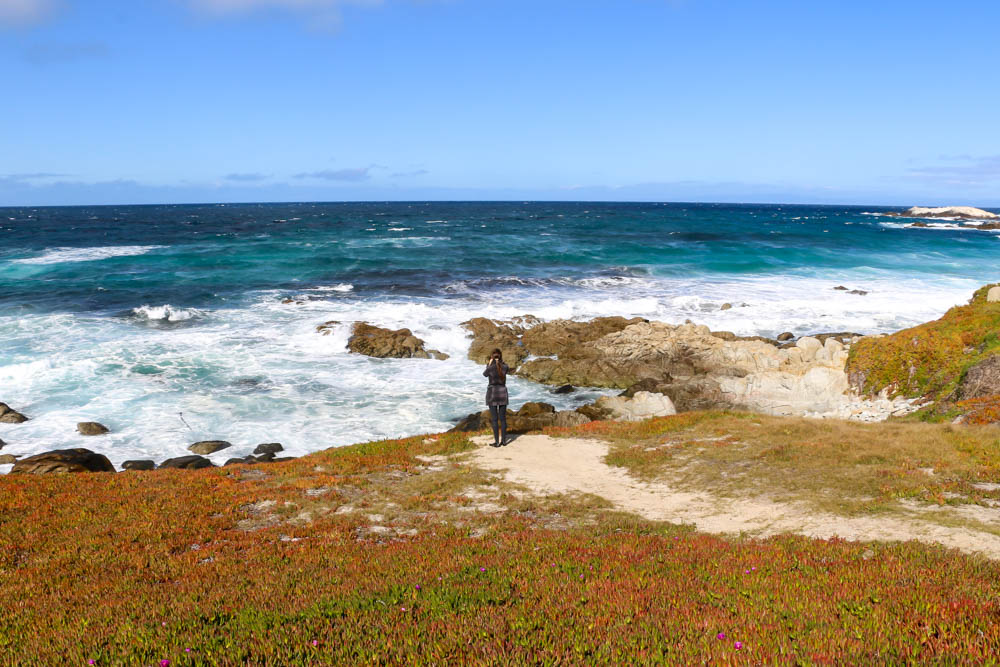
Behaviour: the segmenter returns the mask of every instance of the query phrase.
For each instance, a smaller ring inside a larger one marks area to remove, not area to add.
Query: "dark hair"
[[[502,351],[498,348],[496,348],[491,352],[490,357],[491,358],[495,355],[499,355],[500,360],[502,361]]]

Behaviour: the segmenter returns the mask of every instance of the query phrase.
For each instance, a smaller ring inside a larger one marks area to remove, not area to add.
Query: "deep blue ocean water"
[[[479,368],[463,358],[468,344],[458,324],[473,316],[504,317],[529,313],[545,318],[623,315],[677,322],[687,319],[743,334],[851,330],[865,333],[894,330],[939,316],[982,284],[1000,279],[1000,235],[941,222],[930,228],[911,228],[871,207],[577,203],[306,203],[284,204],[0,208],[0,398],[35,418],[24,425],[0,425],[6,453],[29,454],[59,446],[89,446],[119,463],[128,458],[180,456],[195,439],[222,438],[235,444],[215,458],[246,454],[259,442],[281,441],[293,455],[357,441],[446,429],[454,418],[480,408],[483,390]],[[355,319],[393,328],[407,326],[430,345],[453,355],[449,361],[366,359],[345,352],[349,326]],[[511,401],[546,400],[564,408],[593,398],[597,391],[554,397],[547,388],[514,380]],[[75,422],[98,420],[114,429],[109,437],[85,439],[74,434]],[[315,325],[331,320],[342,322],[329,337],[316,333]],[[832,289],[840,285],[868,292],[865,296]]]

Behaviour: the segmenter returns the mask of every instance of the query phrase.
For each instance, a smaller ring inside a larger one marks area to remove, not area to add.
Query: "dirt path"
[[[714,533],[748,533],[760,536],[793,533],[820,538],[839,537],[854,540],[916,540],[936,543],[1000,560],[1000,537],[993,534],[916,519],[845,517],[812,511],[796,505],[753,500],[732,501],[705,493],[691,493],[674,489],[665,481],[647,483],[634,478],[623,469],[607,465],[603,460],[608,451],[607,443],[593,439],[555,438],[543,435],[523,435],[504,448],[482,447],[472,452],[470,461],[480,468],[503,473],[508,481],[522,485],[539,494],[575,492],[591,493],[607,500],[621,510],[635,513],[649,519],[694,524],[699,530]],[[489,435],[472,438],[476,444],[485,445],[493,440]],[[996,522],[1000,526],[1000,511],[996,511]]]

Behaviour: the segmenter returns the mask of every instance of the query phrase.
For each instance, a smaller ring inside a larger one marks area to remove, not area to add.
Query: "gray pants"
[[[507,404],[502,405],[489,405],[490,415],[490,420],[495,442],[506,442],[507,423],[506,418]],[[498,421],[499,423],[499,437],[498,434]]]

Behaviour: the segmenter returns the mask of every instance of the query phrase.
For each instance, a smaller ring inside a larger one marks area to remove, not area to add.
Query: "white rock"
[[[965,206],[937,207],[921,207],[918,206],[909,208],[904,214],[904,216],[912,217],[951,218],[963,218],[983,220],[989,220],[1000,219],[999,215],[977,208]]]
[[[1000,285],[989,288],[987,295],[987,302],[1000,302]]]
[[[638,391],[630,400],[620,396],[602,397],[595,402],[598,407],[608,410],[611,414],[612,419],[623,421],[640,421],[651,417],[668,416],[676,414],[676,410],[670,398],[662,394],[643,391]]]

